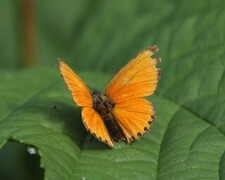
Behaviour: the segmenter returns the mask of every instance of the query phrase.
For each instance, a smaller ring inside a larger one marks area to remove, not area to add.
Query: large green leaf
[[[158,94],[151,98],[157,110],[157,118],[151,130],[138,141],[130,145],[122,143],[117,143],[115,148],[111,149],[97,140],[92,138],[85,130],[81,122],[80,110],[76,108],[72,101],[70,96],[56,70],[52,70],[39,69],[36,70],[18,73],[14,75],[9,74],[0,76],[6,80],[1,87],[1,99],[0,144],[3,145],[9,138],[26,144],[33,145],[37,148],[41,158],[41,165],[45,170],[45,177],[49,179],[77,179],[82,177],[96,179],[103,179],[107,178],[120,179],[122,176],[124,179],[133,178],[137,179],[160,178],[176,178],[181,177],[185,179],[201,177],[211,179],[215,179],[224,176],[224,158],[225,140],[223,131],[222,116],[217,117],[217,114],[223,114],[224,108],[221,107],[223,101],[219,95],[213,95],[209,98],[200,98],[183,105]],[[96,88],[106,83],[109,77],[103,74],[85,73],[82,76],[91,87]],[[97,77],[98,83],[94,83]],[[189,81],[183,81],[184,84]]]
[[[153,101],[158,111],[158,117],[150,133],[147,133],[141,140],[130,145],[122,143],[117,143],[115,149],[111,149],[95,139],[92,140],[90,135],[86,132],[81,122],[80,110],[75,107],[68,92],[57,71],[48,71],[39,70],[35,71],[29,71],[17,74],[16,77],[9,74],[7,80],[4,84],[4,89],[1,89],[3,102],[8,104],[7,108],[1,110],[0,133],[0,144],[4,145],[8,138],[21,142],[36,146],[41,157],[41,165],[45,168],[46,172],[45,176],[51,179],[57,178],[62,179],[68,178],[71,179],[84,177],[89,178],[103,179],[107,177],[116,178],[124,177],[129,178],[135,177],[140,178],[157,177],[157,167],[161,143],[168,124],[179,108],[176,104],[157,96],[154,97]],[[105,84],[109,77],[101,73],[101,79],[99,74],[87,73],[82,76],[91,87],[96,88],[100,87],[94,81],[97,77],[100,84]],[[8,92],[16,92],[18,93],[12,94]],[[15,84],[19,82],[19,86]]]
[[[115,148],[111,149],[88,134],[83,126],[80,114],[80,109],[75,106],[67,89],[57,69],[47,68],[40,68],[12,73],[5,71],[0,72],[0,144],[2,148],[10,140],[36,147],[41,159],[40,164],[45,170],[45,179],[188,179],[225,179],[225,69],[225,50],[224,46],[225,20],[224,1],[218,0],[206,2],[202,0],[198,1],[144,1],[140,3],[134,0],[121,2],[117,0],[113,2],[97,1],[80,1],[79,6],[69,6],[77,2],[73,1],[66,5],[61,1],[56,1],[57,6],[52,6],[50,2],[40,1],[39,6],[39,34],[40,58],[43,64],[55,65],[55,56],[66,56],[74,69],[88,69],[90,71],[79,73],[89,87],[103,90],[113,73],[141,49],[151,44],[158,44],[161,50],[158,56],[162,56],[163,62],[159,65],[163,71],[157,92],[150,99],[157,109],[157,117],[150,131],[143,136],[140,140],[129,145],[125,143],[116,143]],[[9,54],[4,53],[2,57],[9,58]],[[100,70],[108,73],[94,72]]]

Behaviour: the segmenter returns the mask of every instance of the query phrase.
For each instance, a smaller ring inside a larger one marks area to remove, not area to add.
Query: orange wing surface
[[[138,137],[142,135],[151,127],[152,120],[153,121],[155,116],[155,112],[154,108],[149,101],[144,98],[136,98],[138,99],[133,99],[125,101],[121,103],[116,104],[113,110],[113,113],[117,122],[118,122],[123,131],[127,141],[129,143],[140,138]]]
[[[83,123],[88,131],[101,141],[107,144],[111,147],[113,147],[113,143],[105,126],[103,122],[103,121],[98,113],[92,108],[88,107],[84,107],[82,110],[82,115]]]
[[[155,52],[159,51],[157,46],[153,46],[144,50],[140,53],[124,67],[117,73],[108,85],[105,91],[105,94],[115,103],[120,103],[128,100],[146,96],[153,94],[156,89],[158,81],[158,70],[156,67],[156,63],[161,60],[158,58],[154,59],[151,57]]]
[[[92,107],[93,102],[92,101],[92,97],[89,90],[85,84],[76,73],[74,73],[72,69],[65,63],[64,64],[63,60],[59,60],[58,65],[60,71],[65,81],[68,88],[71,92],[74,102],[79,106],[85,107],[83,106]]]

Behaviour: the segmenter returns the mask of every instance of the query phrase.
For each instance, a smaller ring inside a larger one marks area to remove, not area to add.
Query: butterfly
[[[138,139],[148,130],[149,130],[156,115],[154,106],[145,97],[153,94],[157,88],[160,71],[156,66],[157,63],[161,61],[161,58],[152,58],[152,56],[160,49],[155,45],[143,50],[118,72],[112,79],[107,86],[104,93],[97,91],[91,93],[88,87],[78,75],[60,58],[58,62],[58,67],[65,82],[72,95],[72,97],[76,105],[82,107],[82,115],[83,123],[86,129],[99,140],[107,144],[108,146],[113,147],[114,145],[113,141],[123,141],[130,143]]]

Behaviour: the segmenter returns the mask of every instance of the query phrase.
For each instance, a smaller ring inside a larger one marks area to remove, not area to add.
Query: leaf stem
[[[35,0],[22,0],[22,43],[22,67],[30,67],[34,66],[37,62],[36,61],[36,36],[35,29],[36,31],[35,14]]]

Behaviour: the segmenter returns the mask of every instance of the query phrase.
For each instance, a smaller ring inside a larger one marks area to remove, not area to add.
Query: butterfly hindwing
[[[92,108],[88,107],[84,107],[82,110],[82,115],[83,123],[88,131],[101,141],[107,144],[111,147],[113,147],[113,143],[105,126],[99,114]]]
[[[93,102],[92,101],[92,97],[89,90],[85,84],[81,79],[67,64],[62,61],[64,60],[59,60],[58,65],[60,71],[65,81],[68,88],[71,92],[74,101],[78,106],[82,106],[92,107]]]
[[[154,108],[150,102],[144,98],[136,98],[138,99],[133,99],[125,101],[121,103],[116,104],[113,110],[113,115],[114,113],[115,118],[122,129],[126,137],[128,143],[134,140],[135,138],[135,140],[139,139],[139,136],[143,135],[151,126],[152,121],[153,121],[155,116],[155,112]]]

